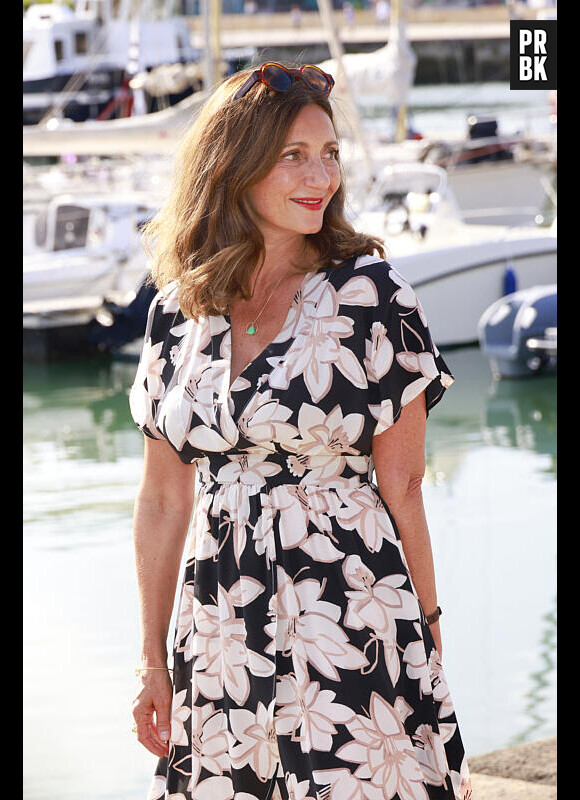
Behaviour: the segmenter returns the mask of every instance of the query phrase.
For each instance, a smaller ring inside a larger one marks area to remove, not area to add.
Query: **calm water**
[[[137,596],[131,537],[132,506],[140,474],[143,442],[129,415],[128,394],[136,366],[131,363],[24,367],[24,796],[26,800],[144,800],[155,759],[137,744],[132,729],[131,705],[139,650]],[[427,442],[428,470],[423,491],[432,538],[442,616],[445,667],[469,755],[473,755],[510,744],[555,735],[556,473],[556,390],[554,378],[494,383],[487,362],[476,347],[444,353],[457,381],[429,417]]]

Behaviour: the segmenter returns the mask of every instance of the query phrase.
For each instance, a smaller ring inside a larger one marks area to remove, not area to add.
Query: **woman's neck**
[[[265,243],[265,253],[263,263],[254,272],[251,283],[253,295],[257,281],[263,286],[267,287],[279,280],[282,275],[289,275],[298,271],[297,267],[311,262],[315,256],[314,250],[304,236],[298,238],[286,239],[273,242]]]

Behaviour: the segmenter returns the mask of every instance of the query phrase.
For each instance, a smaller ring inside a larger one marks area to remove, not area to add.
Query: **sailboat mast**
[[[205,49],[204,58],[204,64],[203,87],[205,92],[209,94],[215,87],[221,76],[220,63],[221,65],[221,48],[220,37],[221,15],[221,0],[202,0],[203,25]]]
[[[353,127],[355,137],[361,149],[368,175],[372,176],[374,171],[374,165],[370,155],[367,142],[363,132],[361,119],[350,84],[349,79],[343,64],[343,48],[336,27],[332,9],[331,0],[318,0],[319,12],[327,35],[327,39],[331,57],[335,60],[339,79],[345,90],[345,98],[348,106],[350,121]]]
[[[390,18],[390,26],[389,41],[396,37],[399,42],[405,39],[405,17],[404,0],[392,0]],[[395,142],[401,142],[406,139],[407,131],[407,108],[406,104],[402,104],[397,108],[395,134]]]

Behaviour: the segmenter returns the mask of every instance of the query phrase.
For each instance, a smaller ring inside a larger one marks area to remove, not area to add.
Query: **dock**
[[[505,5],[408,9],[405,16],[407,38],[410,43],[464,41],[509,41],[510,19],[535,18],[539,9],[529,9],[526,4],[516,2]],[[290,47],[313,46],[326,42],[327,36],[319,13],[315,11],[302,11],[298,18],[289,13],[266,12],[221,15],[220,41],[223,48],[246,47]],[[354,9],[348,19],[342,11],[334,11],[335,24],[341,40],[345,46],[367,44],[385,45],[389,39],[389,22],[377,20],[374,9]],[[191,16],[190,21],[193,46],[204,48],[203,20],[198,16]]]
[[[220,35],[222,47],[226,48],[257,47],[295,47],[319,45],[327,40],[327,35],[318,18],[307,24],[303,23],[300,27],[279,27],[272,19],[273,27],[267,30],[260,25],[247,29],[224,28]],[[487,40],[509,40],[509,21],[484,23],[475,28],[469,23],[441,23],[437,24],[423,23],[408,24],[405,29],[409,43]],[[338,30],[341,41],[346,45],[374,44],[383,45],[389,41],[389,26],[376,24],[339,25]],[[204,44],[203,32],[194,30],[192,34],[192,42],[195,47],[203,48]],[[254,20],[259,19],[257,14]]]

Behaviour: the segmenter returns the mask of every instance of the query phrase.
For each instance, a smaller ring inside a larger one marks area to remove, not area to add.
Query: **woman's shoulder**
[[[148,320],[146,335],[157,341],[165,338],[171,328],[175,323],[177,315],[181,315],[178,293],[179,287],[177,280],[172,282],[161,287],[154,296],[149,307]]]
[[[338,270],[342,284],[355,278],[363,277],[373,283],[377,290],[380,297],[390,296],[397,290],[409,285],[403,275],[388,261],[377,255],[368,255],[354,256],[343,263]]]

